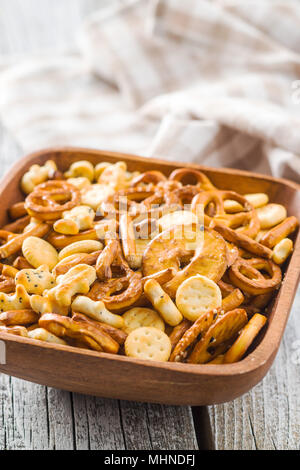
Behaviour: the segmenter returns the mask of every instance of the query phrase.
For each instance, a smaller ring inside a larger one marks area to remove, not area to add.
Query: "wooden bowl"
[[[268,325],[261,334],[256,342],[256,346],[241,362],[225,365],[193,365],[189,364],[152,362],[76,348],[69,346],[57,345],[1,333],[0,338],[0,352],[6,350],[6,364],[0,364],[1,372],[37,383],[71,391],[111,398],[178,405],[208,405],[232,400],[246,392],[259,382],[267,372],[273,362],[281,340],[297,286],[300,268],[300,239],[298,235],[295,241],[294,251],[286,269],[283,283],[270,310]],[[208,168],[190,164],[180,164],[112,152],[75,148],[53,148],[31,154],[18,162],[3,179],[0,185],[0,199],[1,203],[0,222],[1,226],[7,222],[7,208],[22,199],[19,184],[21,176],[34,163],[42,164],[49,159],[53,159],[61,170],[66,170],[72,162],[85,159],[95,164],[101,161],[115,162],[123,159],[127,163],[129,170],[159,170],[167,175],[178,166],[203,170],[216,186],[222,189],[231,189],[243,194],[247,193],[264,192],[268,194],[272,202],[279,202],[287,207],[289,215],[296,215],[300,220],[300,189],[298,185],[289,181],[237,170]]]

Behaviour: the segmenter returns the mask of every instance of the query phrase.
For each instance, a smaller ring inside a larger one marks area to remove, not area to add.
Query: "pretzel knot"
[[[198,204],[203,205],[204,209],[204,217],[205,225],[209,226],[216,221],[234,229],[238,227],[240,232],[252,238],[256,236],[260,228],[259,220],[255,210],[246,198],[233,191],[227,191],[212,190],[208,191],[204,191],[195,196],[192,202],[192,210],[196,211]],[[242,206],[242,210],[237,213],[231,214],[225,212],[224,203],[227,200],[235,201]]]
[[[169,180],[174,181],[182,182],[184,179],[188,180],[188,183],[193,184],[189,181],[193,180],[196,180],[196,185],[202,190],[206,190],[215,189],[215,188],[209,179],[205,174],[198,170],[181,168],[182,169],[177,169],[172,172],[169,177]]]
[[[99,280],[94,283],[88,295],[92,300],[103,301],[106,307],[110,310],[114,311],[129,307],[133,304],[141,297],[143,289],[142,278],[142,273],[132,271],[123,256],[119,240],[113,238],[109,239],[109,234],[106,238],[106,247],[99,256],[96,263],[96,270]],[[121,272],[121,277],[115,277]]]
[[[55,180],[51,181],[48,181],[35,187],[34,191],[28,195],[25,201],[25,207],[30,215],[42,220],[55,220],[62,217],[63,212],[71,209],[80,203],[80,192],[76,187],[65,181],[59,180]]]
[[[115,354],[119,351],[119,344],[101,328],[97,328],[90,323],[81,321],[76,321],[68,317],[64,317],[60,315],[49,313],[42,316],[39,321],[39,326],[47,330],[60,338],[73,338],[81,341],[92,349],[100,352],[102,351]]]
[[[264,294],[270,292],[279,286],[281,282],[282,276],[280,267],[278,266],[270,260],[258,258],[246,259],[238,258],[229,270],[229,275],[231,282],[239,288],[248,293],[254,295]],[[268,274],[267,278],[259,271],[264,271]]]

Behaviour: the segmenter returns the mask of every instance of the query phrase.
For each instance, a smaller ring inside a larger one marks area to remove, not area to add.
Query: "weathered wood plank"
[[[300,290],[298,290],[280,349],[273,365],[264,380],[248,393],[230,403],[209,407],[210,422],[214,438],[215,448],[219,450],[226,449],[258,449],[269,450],[274,449],[289,450],[299,450],[300,446],[300,322],[299,314],[300,306]]]
[[[168,407],[116,401],[80,395],[41,386],[6,376],[0,374],[0,449],[165,449],[197,449],[191,410],[185,407]],[[30,52],[38,52],[45,48],[63,48],[73,45],[74,36],[84,16],[95,8],[108,4],[111,0],[62,0],[54,3],[50,0],[0,0],[0,53],[15,54]],[[0,172],[2,176],[12,163],[22,155],[22,151],[4,129],[0,126]]]

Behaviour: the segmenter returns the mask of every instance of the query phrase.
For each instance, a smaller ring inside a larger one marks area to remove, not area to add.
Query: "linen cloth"
[[[178,161],[251,170],[281,176],[300,181],[300,4],[293,0],[125,0],[121,6],[113,6],[93,14],[85,21],[79,34],[77,50],[69,53],[47,54],[2,62],[0,66],[0,119],[26,152],[54,145],[75,145],[112,150],[116,150]]]

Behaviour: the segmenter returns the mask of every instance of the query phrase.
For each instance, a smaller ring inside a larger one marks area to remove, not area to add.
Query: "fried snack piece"
[[[22,310],[11,310],[0,313],[0,324],[4,325],[5,326],[12,326],[16,325],[23,326],[29,325],[38,321],[39,315],[31,309],[24,309]]]
[[[229,341],[233,340],[240,330],[244,327],[248,320],[247,314],[244,309],[236,309],[226,313],[218,318],[214,324],[209,328],[205,334],[195,346],[187,360],[188,363],[198,364],[205,363],[210,361],[219,354],[218,349],[219,346]]]
[[[183,319],[182,315],[178,309],[175,304],[168,295],[162,288],[158,282],[153,279],[149,279],[144,285],[144,292],[146,296],[150,301],[154,307],[160,314],[166,323],[172,326],[178,325]]]
[[[100,322],[102,322],[112,326],[116,328],[123,328],[124,324],[124,319],[120,316],[109,312],[102,301],[95,301],[85,296],[77,296],[72,304],[72,310],[83,313],[89,317]]]
[[[173,351],[175,347],[182,337],[187,330],[191,327],[192,323],[188,320],[184,318],[182,322],[173,328],[170,334],[169,333],[169,338],[171,342],[171,347],[172,345],[171,351]]]
[[[63,214],[63,218],[56,221],[53,226],[54,230],[59,233],[73,235],[78,233],[83,230],[86,230],[92,228],[95,216],[95,212],[92,208],[88,206],[81,205],[75,207],[69,211],[65,211]]]
[[[70,306],[72,301],[72,297],[77,294],[88,294],[91,284],[95,281],[96,277],[96,273],[95,269],[91,266],[83,264],[80,264],[70,269],[66,274],[58,276],[56,280],[57,285],[48,291],[46,295],[47,299],[57,302],[60,306],[65,307]]]
[[[58,254],[55,248],[48,242],[41,238],[34,236],[30,236],[25,239],[22,245],[22,251],[25,258],[31,265],[37,268],[43,265],[47,265],[51,271],[58,262]]]
[[[90,162],[86,160],[81,160],[83,161],[77,161],[71,164],[71,165],[64,175],[67,178],[74,178],[83,177],[87,178],[90,182],[92,182],[94,178],[94,167]]]
[[[25,269],[18,271],[16,275],[15,280],[16,285],[23,285],[29,294],[37,294],[41,295],[45,289],[50,289],[55,286],[56,283],[53,274],[51,274],[47,265],[42,265],[36,269]]]
[[[61,249],[75,242],[83,240],[98,240],[99,236],[98,238],[97,232],[95,228],[93,228],[81,232],[76,235],[67,235],[59,234],[55,232],[51,232],[47,238],[47,241],[57,249]]]
[[[28,333],[26,328],[23,326],[0,326],[0,333],[7,333],[12,334],[18,336],[24,337],[28,337]]]
[[[218,285],[207,277],[201,275],[197,275],[189,278],[182,283],[177,290],[176,297],[176,305],[184,317],[191,321],[195,321],[201,315],[209,310],[220,308],[222,303],[222,297],[220,289]]]
[[[260,227],[262,230],[271,228],[280,223],[287,217],[287,212],[285,207],[280,204],[271,203],[257,209],[257,215],[260,222]]]
[[[52,271],[53,275],[56,277],[60,275],[64,274],[70,270],[73,267],[79,264],[85,264],[95,266],[96,262],[101,251],[100,250],[92,253],[76,253],[72,255],[68,256],[62,260],[56,265]]]
[[[282,277],[281,269],[274,263],[270,260],[266,260],[261,258],[244,259],[240,258],[230,267],[229,276],[232,283],[243,291],[253,295],[265,294],[274,290],[280,285]],[[268,278],[264,277],[260,270],[263,270],[267,272],[269,276]]]
[[[92,208],[96,213],[103,202],[108,198],[114,194],[113,188],[107,185],[101,184],[93,184],[88,187],[81,190],[81,199],[82,203]]]
[[[170,357],[170,362],[183,362],[187,357],[189,352],[197,340],[201,338],[206,332],[216,319],[220,313],[220,309],[218,310],[212,310],[203,314],[185,331],[183,335],[174,348]]]
[[[148,308],[137,307],[129,310],[124,313],[122,317],[123,317],[124,323],[123,329],[128,335],[132,331],[138,328],[146,326],[156,328],[162,331],[165,331],[165,326],[164,322],[161,318],[156,311]]]
[[[101,250],[103,246],[101,242],[94,240],[82,240],[73,243],[69,245],[64,248],[59,252],[58,257],[59,261],[60,261],[69,256],[74,254],[83,253],[90,253]]]
[[[45,313],[53,313],[66,316],[69,312],[69,306],[63,306],[58,303],[55,299],[51,299],[51,301],[46,295],[47,291],[43,296],[35,294],[30,296],[30,304],[32,309],[40,315],[44,314]]]
[[[7,294],[3,292],[0,292],[0,312],[3,311],[26,309],[30,308],[30,298],[25,289],[23,285],[18,285],[14,294]]]
[[[273,250],[273,254],[272,258],[275,263],[280,265],[280,264],[284,263],[291,253],[292,253],[293,249],[293,241],[287,238],[284,238],[278,243],[274,246]]]
[[[76,321],[87,322],[91,324],[93,326],[101,329],[112,337],[119,345],[123,345],[127,337],[127,335],[125,332],[118,328],[116,328],[106,323],[100,322],[92,319],[84,315],[77,312],[73,312],[72,319],[72,320]]]
[[[11,255],[15,254],[21,249],[24,242],[27,238],[32,236],[39,237],[43,237],[48,233],[50,228],[47,224],[42,223],[33,227],[28,231],[21,234],[15,236],[8,240],[5,244],[0,247],[0,258],[7,258]]]
[[[157,361],[168,361],[171,351],[171,343],[169,337],[162,331],[156,328],[150,327],[141,327],[132,331],[128,336],[125,342],[125,354],[130,357],[134,357],[139,359],[143,359]]]
[[[271,229],[261,238],[260,243],[268,247],[268,248],[272,248],[282,240],[295,231],[298,227],[299,223],[296,217],[292,216],[287,218],[282,222]]]
[[[267,321],[266,317],[262,315],[257,313],[250,320],[244,327],[241,331],[238,337],[234,343],[226,353],[223,362],[226,363],[232,363],[241,360],[244,355],[253,341]]]
[[[36,328],[28,332],[28,336],[32,339],[34,339],[47,342],[56,344],[67,345],[65,341],[46,330],[47,329],[41,328]]]
[[[24,193],[27,194],[31,193],[37,185],[44,182],[52,176],[52,175],[57,169],[55,162],[51,160],[49,160],[42,166],[35,164],[30,167],[28,171],[24,174],[21,180],[21,188]]]
[[[41,220],[56,220],[62,217],[63,212],[70,210],[80,204],[80,192],[76,187],[62,180],[53,180],[38,185],[26,198],[25,203],[25,207],[29,215]]]
[[[167,268],[173,268],[178,271],[171,281],[167,282],[164,286],[164,290],[173,298],[175,298],[176,292],[180,284],[186,279],[197,274],[201,274],[216,282],[220,280],[224,273],[227,267],[226,254],[226,244],[223,238],[214,231],[207,229],[204,233],[196,226],[185,226],[183,227],[174,227],[161,233],[150,242],[144,253],[142,267],[144,276],[148,276]],[[187,264],[184,268],[179,270],[182,262]]]
[[[102,351],[114,354],[117,354],[120,345],[108,335],[108,334],[86,322],[75,321],[70,318],[54,314],[45,314],[40,318],[39,323],[40,327],[45,329],[59,338],[72,338],[80,340],[93,349],[100,352]]]

